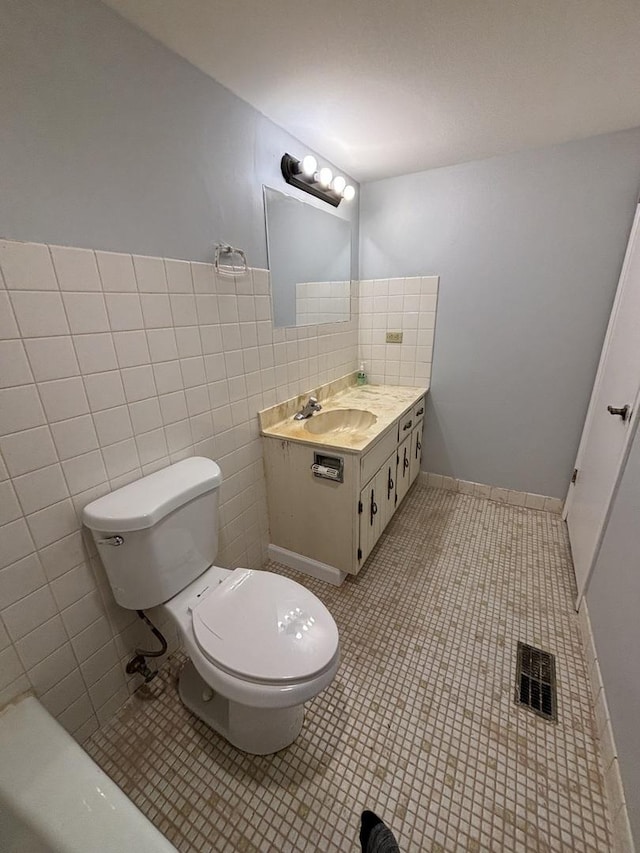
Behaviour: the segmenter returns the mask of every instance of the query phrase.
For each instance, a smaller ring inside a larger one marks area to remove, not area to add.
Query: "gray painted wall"
[[[586,596],[600,666],[616,744],[630,822],[636,843],[640,842],[640,739],[638,735],[638,710],[640,706],[640,664],[638,660],[640,597],[640,447],[640,429],[636,434],[613,506],[611,515]]]
[[[636,129],[562,145],[365,184],[361,189],[361,278],[430,274],[441,275],[431,393],[427,412],[424,469],[469,480],[564,498],[573,465],[640,186],[640,128]]]
[[[0,0],[0,234],[4,237],[194,260],[212,260],[214,243],[225,240],[246,250],[251,265],[266,267],[266,246],[262,191],[263,183],[309,198],[284,183],[278,167],[284,151],[301,157],[308,149],[236,96],[95,0]],[[357,234],[357,201],[340,205],[341,215],[351,219]]]

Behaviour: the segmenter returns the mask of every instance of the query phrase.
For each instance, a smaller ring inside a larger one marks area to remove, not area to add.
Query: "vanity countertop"
[[[354,431],[340,431],[317,434],[312,433],[305,427],[309,420],[293,420],[291,401],[260,412],[261,434],[268,437],[359,453],[367,450],[386,429],[429,390],[425,387],[412,387],[377,385],[360,386],[351,384],[323,398],[322,389],[310,393],[318,398],[322,405],[320,415],[326,412],[343,409],[353,409],[369,411],[376,416],[376,421],[371,426]],[[297,401],[305,402],[309,395],[296,398],[296,411],[300,406]]]

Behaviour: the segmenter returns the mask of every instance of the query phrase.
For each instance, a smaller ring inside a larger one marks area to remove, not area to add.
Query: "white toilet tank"
[[[203,573],[214,562],[218,544],[218,489],[222,481],[222,474],[218,465],[209,458],[191,457],[125,486],[87,505],[83,511],[83,522],[91,530],[116,600],[122,606],[129,609],[145,609],[167,601]]]

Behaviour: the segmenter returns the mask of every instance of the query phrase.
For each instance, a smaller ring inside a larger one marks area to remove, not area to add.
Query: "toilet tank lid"
[[[92,530],[115,533],[145,529],[153,526],[172,511],[193,499],[220,486],[223,473],[214,461],[201,457],[191,457],[135,481],[88,504],[83,510],[83,523]]]

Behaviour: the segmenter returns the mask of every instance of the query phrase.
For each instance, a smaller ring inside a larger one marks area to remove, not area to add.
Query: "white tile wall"
[[[351,301],[357,290],[357,283],[353,284],[349,281],[329,281],[325,282],[305,282],[296,284],[296,325],[311,325],[345,321],[350,319]]]
[[[355,369],[357,365],[357,303],[349,323],[275,330],[271,322],[268,271],[256,269],[239,279],[216,278],[212,265],[0,240],[0,704],[27,689],[33,689],[47,707],[78,738],[86,737],[121,705],[133,687],[122,668],[136,644],[153,640],[134,614],[116,605],[90,539],[81,528],[79,514],[86,503],[136,478],[193,454],[209,456],[220,462],[225,478],[221,491],[219,564],[261,566],[267,539],[267,515],[257,411]]]
[[[413,386],[425,385],[430,380],[439,282],[438,276],[365,280],[359,282],[359,346],[360,360],[365,362],[365,368],[369,381],[375,384],[389,384]],[[403,331],[403,340],[402,344],[386,344],[386,331]]]

